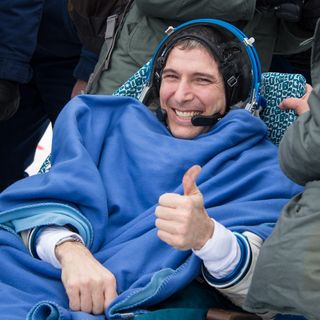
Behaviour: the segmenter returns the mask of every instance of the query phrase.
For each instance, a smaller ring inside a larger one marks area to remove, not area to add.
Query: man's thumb
[[[182,182],[183,183],[184,195],[188,196],[193,195],[200,193],[200,192],[196,184],[196,179],[200,173],[201,172],[201,168],[199,165],[195,165],[193,166],[187,170],[188,171],[184,174]]]

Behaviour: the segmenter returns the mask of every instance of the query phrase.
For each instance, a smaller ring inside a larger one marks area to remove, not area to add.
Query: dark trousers
[[[78,63],[81,50],[81,46],[75,29],[69,16],[67,8],[67,0],[0,0],[0,79],[9,79],[19,82],[21,98],[18,112],[8,121],[0,122],[0,191],[15,181],[24,177],[24,170],[32,163],[36,147],[49,122],[54,123],[60,111],[70,98],[73,86],[76,80],[73,76],[74,70]]]

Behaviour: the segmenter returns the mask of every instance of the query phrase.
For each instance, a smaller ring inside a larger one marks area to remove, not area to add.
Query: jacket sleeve
[[[77,79],[88,81],[90,75],[93,71],[96,64],[98,60],[98,56],[95,53],[83,47],[82,48],[80,56],[79,61],[75,69],[74,68],[73,76]]]
[[[185,1],[179,0],[171,1],[173,0],[137,0],[136,3],[139,9],[147,16],[152,17],[177,20],[178,21],[184,21],[192,19],[205,18],[211,18],[222,19],[230,21],[249,20],[252,18],[255,10],[255,0],[236,0],[224,2],[219,0],[189,0]]]
[[[299,117],[298,120],[291,125],[286,132],[280,144],[279,153],[281,167],[285,174],[292,180],[299,184],[304,185],[309,181],[320,180],[320,159],[319,155],[320,145],[320,92],[313,91],[308,101],[310,110]]]
[[[279,154],[281,167],[287,176],[294,181],[303,185],[311,181],[320,180],[320,159],[319,155],[320,145],[320,52],[320,21],[319,19],[314,35],[311,62],[311,68],[312,82],[314,89],[311,94],[308,101],[310,111],[305,113],[296,120],[286,132],[280,144]]]
[[[239,244],[241,249],[241,257],[240,261],[235,269],[231,274],[226,277],[222,279],[216,279],[210,275],[208,271],[204,267],[202,270],[203,275],[207,283],[219,291],[230,299],[234,304],[238,306],[242,306],[248,292],[249,287],[251,282],[252,276],[259,253],[260,249],[262,245],[263,241],[260,237],[255,234],[251,232],[245,232],[242,234],[235,233],[238,239]]]

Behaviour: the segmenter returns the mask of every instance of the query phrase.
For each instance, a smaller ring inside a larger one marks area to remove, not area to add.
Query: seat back
[[[278,145],[286,129],[297,117],[296,113],[292,110],[287,110],[283,111],[277,107],[283,99],[290,97],[294,97],[299,98],[303,96],[305,92],[306,80],[301,74],[277,73],[273,72],[267,72],[262,74],[261,89],[260,87],[261,94],[266,101],[266,105],[260,114],[261,119],[265,122],[268,128],[268,135],[272,142]],[[119,88],[113,95],[129,96],[138,99],[145,83],[148,65],[147,63],[140,69]]]
[[[268,72],[262,74],[261,89],[261,95],[266,99],[266,105],[260,114],[261,119],[265,122],[268,128],[268,136],[274,144],[278,145],[287,127],[295,120],[297,116],[293,110],[286,110],[284,111],[278,108],[279,103],[284,99],[288,97],[301,97],[304,95],[306,82],[305,78],[299,74],[292,74]],[[149,62],[143,66],[118,89],[114,93],[115,96],[126,96],[138,99],[145,84],[148,66]],[[49,155],[40,168],[39,173],[47,172],[51,168],[50,155]]]
[[[278,106],[284,98],[293,97],[299,98],[303,96],[305,92],[306,81],[304,77],[300,74],[278,73],[268,72],[262,74],[261,91],[261,95],[266,99],[266,106],[260,114],[261,119],[265,122],[268,128],[268,136],[274,144],[278,145],[285,131],[288,127],[297,117],[296,113],[292,110],[282,110],[278,108]]]

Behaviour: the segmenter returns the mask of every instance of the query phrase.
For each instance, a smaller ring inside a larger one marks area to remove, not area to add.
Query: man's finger
[[[180,199],[182,196],[178,194],[172,193],[166,193],[160,196],[158,201],[159,205],[166,207],[172,208],[176,208],[179,203],[180,203]]]
[[[186,245],[185,241],[182,237],[178,237],[175,235],[173,235],[165,231],[159,230],[157,234],[160,239],[169,245],[179,250],[188,250],[191,248],[187,245]]]
[[[85,287],[80,290],[80,303],[81,305],[80,310],[84,312],[91,313],[92,311],[93,304],[92,300],[91,291],[86,287]]]
[[[162,230],[158,230],[157,234],[160,239],[166,243],[171,246],[175,246],[175,236],[167,232]]]
[[[111,303],[118,295],[116,291],[115,286],[114,288],[111,284],[111,286],[105,290],[105,299],[104,308],[106,309]]]
[[[93,300],[92,313],[95,314],[102,314],[104,311],[104,293],[101,287],[101,285],[99,288],[95,288],[92,293],[92,302]]]
[[[182,215],[178,214],[177,213],[177,209],[168,207],[161,206],[157,206],[155,213],[156,217],[163,220],[172,221],[172,220],[176,221],[183,220],[178,218]]]
[[[80,292],[78,288],[72,286],[70,287],[66,287],[67,294],[69,299],[69,306],[71,310],[76,311],[80,311],[81,306],[80,299]]]
[[[201,172],[201,168],[199,165],[195,165],[190,168],[187,171],[184,175],[183,178],[183,183],[184,195],[186,196],[195,195],[199,193],[200,193],[200,191],[197,186],[196,183],[196,179],[200,173]]]
[[[178,234],[179,230],[176,222],[160,219],[156,219],[155,224],[158,229],[164,231],[173,235],[174,235]]]

